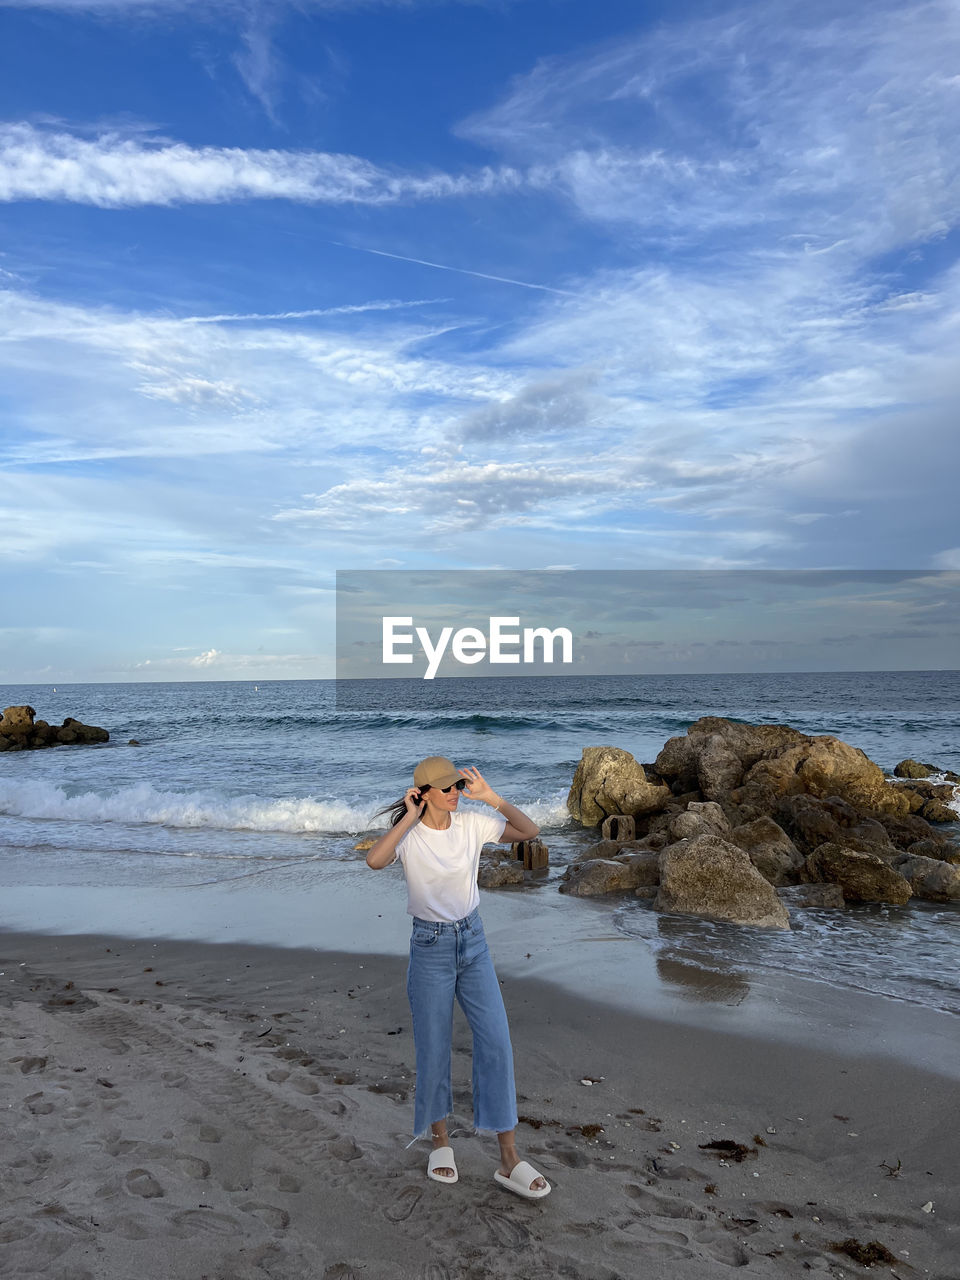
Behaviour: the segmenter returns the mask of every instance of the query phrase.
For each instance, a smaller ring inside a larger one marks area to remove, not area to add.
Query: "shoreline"
[[[553,1194],[531,1206],[494,1185],[495,1141],[471,1134],[468,1028],[459,1010],[454,1019],[454,1090],[460,1183],[447,1189],[425,1179],[426,1143],[411,1146],[413,1058],[403,956],[90,934],[63,935],[1,930],[0,1022],[7,1051],[0,1069],[3,1113],[13,1118],[0,1233],[0,1262],[12,1276],[36,1274],[54,1259],[75,1280],[276,1277],[534,1277],[563,1274],[595,1280],[651,1274],[684,1280],[736,1265],[750,1275],[783,1275],[784,1264],[834,1275],[862,1274],[863,1267],[828,1246],[849,1238],[883,1243],[897,1260],[893,1273],[947,1278],[957,1211],[955,1159],[949,1132],[957,1085],[948,1077],[887,1055],[855,1053],[807,1027],[807,1044],[636,1013],[573,994],[554,983],[519,975],[490,939],[511,1022],[517,1071],[520,1151],[552,1181]],[[726,1166],[698,1144],[727,1137],[756,1152]],[[864,1018],[864,1001],[842,992],[835,1023]]]
[[[750,963],[750,957],[728,960],[704,966],[701,952],[682,943],[688,923],[681,917],[659,916],[655,928],[664,947],[616,928],[609,900],[563,896],[550,884],[481,891],[481,913],[499,975],[543,981],[564,998],[583,997],[613,1010],[663,1021],[803,1045],[809,1038],[845,1040],[853,1052],[878,1053],[960,1080],[956,1014],[922,1003],[838,982],[806,972]],[[184,889],[152,885],[147,895],[134,885],[51,884],[7,887],[0,925],[0,943],[7,932],[37,932],[53,938],[110,933],[113,921],[124,920],[126,938],[228,946],[299,947],[306,954],[337,952],[361,957],[367,952],[401,960],[410,941],[401,871],[372,873],[351,861],[326,865],[323,880],[316,879],[314,863],[248,898],[245,881]]]

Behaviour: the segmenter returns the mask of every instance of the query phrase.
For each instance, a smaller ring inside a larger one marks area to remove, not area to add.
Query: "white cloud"
[[[952,0],[841,6],[824,14],[789,0],[762,6],[734,7],[702,19],[666,22],[587,53],[544,60],[516,82],[501,103],[462,122],[459,132],[521,166],[533,166],[531,178],[564,190],[585,218],[637,225],[669,246],[730,238],[760,227],[763,247],[795,236],[797,245],[863,253],[937,236],[956,223],[960,185],[960,157],[955,144],[960,118],[956,73],[960,52],[960,23]]]
[[[224,651],[213,648],[193,656],[152,656],[110,669],[103,674],[143,680],[159,679],[170,680],[233,680],[264,681],[272,679],[307,679],[330,678],[334,675],[332,658],[327,654],[275,653],[248,653]],[[181,646],[174,646],[173,653],[183,653]]]
[[[628,457],[609,450],[580,455],[573,467],[568,446],[548,458],[480,462],[441,458],[428,463],[389,468],[382,476],[363,476],[332,486],[321,494],[306,495],[311,504],[278,512],[276,520],[363,535],[373,540],[408,537],[415,528],[432,538],[481,530],[491,533],[504,529],[628,532],[617,525],[625,518],[642,519],[641,510],[664,501],[655,497],[664,487],[732,485],[742,488],[781,468],[789,450],[772,449],[768,457],[739,458],[722,465],[698,466],[658,449]],[[543,458],[544,451],[535,440],[529,452]],[[690,505],[704,505],[703,494]]]
[[[0,200],[68,200],[107,208],[262,199],[281,199],[309,203],[387,205],[405,201],[441,199],[494,193],[516,187],[523,180],[513,169],[486,169],[458,176],[439,172],[419,174],[388,171],[356,156],[323,152],[243,149],[238,147],[193,147],[173,141],[105,133],[91,140],[68,132],[39,129],[26,123],[0,125]]]

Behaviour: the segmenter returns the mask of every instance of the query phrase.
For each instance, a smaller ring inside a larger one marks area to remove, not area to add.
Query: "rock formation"
[[[638,763],[629,752],[613,747],[588,747],[583,750],[582,757],[575,774],[568,799],[568,807],[576,820],[587,826],[599,825],[607,816],[615,814],[635,817],[660,811],[673,795],[663,779],[650,776],[644,766]]]
[[[87,725],[71,717],[67,717],[60,726],[51,725],[43,719],[37,720],[34,708],[24,705],[6,708],[0,721],[0,752],[53,747],[59,745],[82,743],[102,743],[109,740],[109,734],[105,729]]]
[[[560,892],[587,896],[613,892],[656,893],[655,908],[769,927],[790,927],[785,907],[841,906],[846,902],[906,903],[913,895],[935,901],[960,900],[960,849],[942,826],[960,819],[950,804],[958,794],[958,775],[910,760],[899,762],[892,779],[860,750],[830,735],[810,736],[788,726],[747,724],[705,716],[666,743],[653,764],[640,764],[629,752],[610,746],[584,748],[568,797],[568,810],[583,826],[600,826],[610,836],[584,851],[564,874]],[[632,820],[621,825],[615,820],[619,814]],[[635,838],[617,839],[621,829]]]
[[[715,835],[702,835],[692,839],[685,839],[671,846],[660,855],[660,886],[654,909],[770,928],[789,929],[789,916],[774,887],[762,876],[742,849]]]

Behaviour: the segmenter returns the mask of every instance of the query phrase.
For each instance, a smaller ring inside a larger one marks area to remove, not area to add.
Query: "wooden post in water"
[[[514,858],[523,860],[524,870],[538,870],[549,866],[548,847],[537,839],[512,844],[511,853]]]

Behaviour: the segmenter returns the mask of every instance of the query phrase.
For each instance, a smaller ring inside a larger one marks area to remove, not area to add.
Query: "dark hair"
[[[405,796],[398,801],[392,802],[374,813],[373,818],[386,814],[390,815],[389,826],[396,826],[403,819],[407,812]],[[421,798],[430,788],[429,784],[425,784],[418,788]]]

